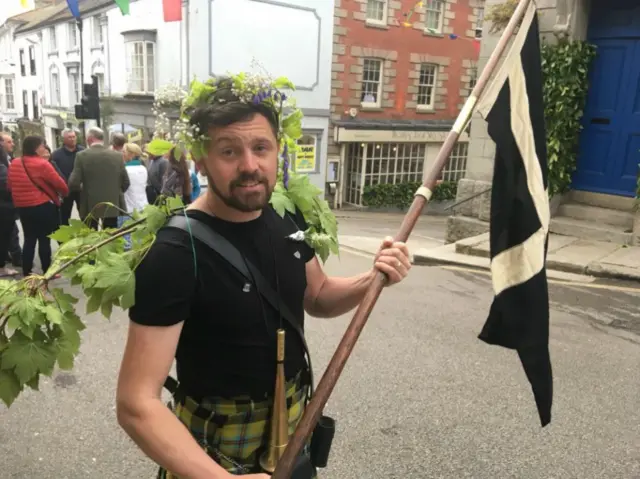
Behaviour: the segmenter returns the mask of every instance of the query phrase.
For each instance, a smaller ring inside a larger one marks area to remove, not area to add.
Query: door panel
[[[617,156],[621,153],[620,142],[627,142],[620,136],[624,136],[623,114],[624,106],[630,103],[626,91],[637,41],[622,39],[596,41],[597,55],[593,63],[589,77],[589,90],[582,122],[583,127],[576,171],[573,178],[572,188],[615,194],[621,194],[614,178],[619,177],[624,169]]]

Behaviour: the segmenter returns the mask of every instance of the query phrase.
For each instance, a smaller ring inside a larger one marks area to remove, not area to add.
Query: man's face
[[[207,156],[202,161],[202,167],[208,179],[209,188],[228,206],[242,212],[250,212],[262,210],[268,203],[276,183],[278,163],[278,143],[270,124],[264,116],[257,114],[251,120],[233,124],[223,128],[214,128],[209,131],[210,142]]]
[[[67,148],[72,150],[76,148],[77,142],[76,132],[68,132],[64,134],[63,139],[63,143]]]
[[[13,153],[14,149],[14,142],[11,136],[6,134],[2,134],[1,138],[2,140],[2,145],[7,153]]]

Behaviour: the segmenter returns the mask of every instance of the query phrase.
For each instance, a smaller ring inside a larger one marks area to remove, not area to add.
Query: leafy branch
[[[3,307],[0,313],[0,398],[9,408],[27,387],[38,391],[41,375],[51,376],[56,365],[63,370],[71,370],[80,348],[80,332],[86,328],[76,310],[77,298],[61,289],[51,287],[51,279],[60,274],[69,279],[72,285],[80,285],[87,299],[85,314],[99,311],[109,320],[114,305],[126,310],[134,305],[135,297],[135,271],[155,240],[157,230],[164,225],[168,217],[185,208],[179,198],[162,198],[158,204],[147,206],[143,211],[136,213],[118,229],[94,230],[80,220],[71,220],[69,226],[63,226],[49,236],[60,244],[50,268],[42,275],[32,275],[21,280],[0,280],[0,297]],[[126,252],[124,237],[130,235],[130,247]]]

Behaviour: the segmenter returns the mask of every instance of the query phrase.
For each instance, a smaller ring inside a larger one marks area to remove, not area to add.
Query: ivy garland
[[[294,213],[297,207],[302,213],[308,226],[303,238],[316,252],[324,263],[331,253],[339,255],[337,229],[337,221],[327,201],[320,198],[322,191],[310,182],[308,176],[297,174],[290,169],[290,159],[300,149],[296,142],[302,135],[302,112],[296,105],[295,99],[288,93],[295,90],[293,83],[285,77],[273,79],[265,75],[256,75],[242,72],[236,75],[227,75],[223,77],[213,77],[203,82],[194,79],[187,92],[172,91],[169,101],[162,99],[155,104],[156,115],[166,125],[169,114],[179,103],[179,117],[174,128],[173,136],[166,126],[156,130],[156,137],[147,147],[147,151],[154,155],[162,155],[175,148],[199,162],[206,156],[209,139],[205,132],[198,131],[197,126],[190,124],[190,118],[195,109],[204,106],[214,104],[218,88],[227,88],[230,79],[232,83],[232,93],[242,102],[265,105],[276,112],[279,123],[280,160],[276,186],[270,200],[271,205],[280,216],[284,216],[286,212]]]

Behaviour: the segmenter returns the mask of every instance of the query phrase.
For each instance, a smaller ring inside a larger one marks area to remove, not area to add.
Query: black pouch
[[[310,454],[311,462],[315,467],[322,468],[326,467],[327,465],[332,443],[335,433],[335,427],[336,421],[332,418],[328,416],[322,415],[316,426],[312,435],[310,447]]]

